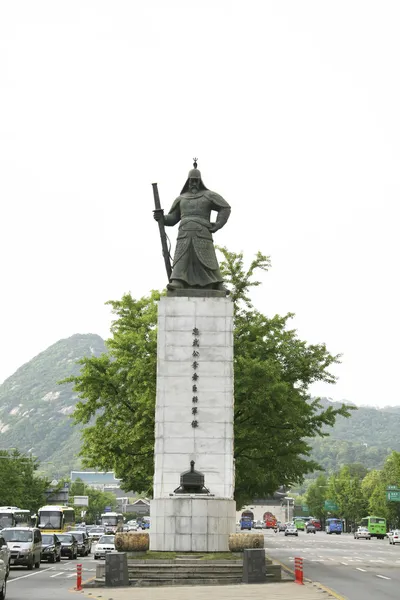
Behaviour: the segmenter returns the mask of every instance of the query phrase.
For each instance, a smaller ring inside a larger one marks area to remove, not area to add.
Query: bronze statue
[[[226,292],[216,256],[212,234],[222,228],[229,218],[231,209],[228,203],[218,194],[207,189],[202,181],[201,174],[197,167],[197,159],[194,159],[194,167],[189,173],[188,178],[180,194],[173,203],[169,212],[166,216],[160,207],[157,188],[157,184],[153,184],[156,207],[154,211],[154,217],[159,223],[163,247],[164,259],[166,259],[165,250],[166,246],[162,225],[172,226],[180,222],[177,241],[171,275],[166,264],[169,281],[167,288],[171,291],[185,289],[200,289],[217,290]],[[214,224],[210,220],[212,210],[219,212]]]

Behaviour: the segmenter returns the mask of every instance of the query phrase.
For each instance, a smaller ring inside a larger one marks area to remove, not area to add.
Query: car
[[[281,533],[281,531],[285,531],[287,527],[287,525],[288,524],[280,522],[278,526],[278,529]]]
[[[264,524],[263,523],[261,520],[256,520],[258,521],[255,521],[254,529],[263,529]]]
[[[291,524],[288,524],[285,531],[285,536],[292,535],[298,536],[298,530],[295,525]]]
[[[316,529],[315,525],[311,522],[308,522],[306,526],[306,533],[316,533]]]
[[[4,539],[11,553],[10,560],[10,566],[19,565],[26,566],[30,570],[40,567],[42,544],[41,532],[38,528],[24,527],[12,527],[1,530],[1,535]]]
[[[61,533],[57,535],[61,543],[61,557],[67,557],[72,560],[73,559],[77,559],[78,551],[78,543],[74,535],[68,532],[69,533]]]
[[[90,538],[91,542],[98,541],[102,535],[103,536],[105,534],[105,530],[104,527],[100,526],[96,526],[91,529],[90,530],[88,534],[89,538]]]
[[[105,558],[105,555],[110,552],[115,550],[115,543],[114,545],[115,536],[106,534],[101,537],[98,541],[94,549],[93,556],[94,554],[94,559]]]
[[[354,539],[365,539],[370,540],[371,538],[371,534],[367,528],[365,527],[358,527],[354,534]]]
[[[42,533],[42,543],[41,560],[46,560],[53,563],[56,562],[60,562],[61,558],[61,542],[56,534],[46,533]]]
[[[70,533],[76,538],[78,545],[78,554],[81,556],[88,556],[91,550],[91,541],[86,531],[80,530],[79,531],[75,530],[71,530]]]
[[[5,600],[6,596],[7,574],[7,566],[5,562],[1,559],[0,560],[0,600]]]
[[[8,577],[10,569],[11,553],[11,552],[4,538],[0,532],[0,560],[3,561],[6,567],[6,577]]]
[[[388,533],[389,544],[394,545],[397,543],[400,543],[400,530],[396,529],[397,530],[393,530],[390,532],[390,536]]]

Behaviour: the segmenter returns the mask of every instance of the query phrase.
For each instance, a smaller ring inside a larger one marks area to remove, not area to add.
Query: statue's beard
[[[198,187],[196,185],[192,185],[191,188],[191,192],[192,194],[196,194],[198,191]]]

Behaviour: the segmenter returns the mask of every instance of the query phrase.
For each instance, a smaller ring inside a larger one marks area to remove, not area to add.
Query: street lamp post
[[[284,498],[287,500],[287,522],[291,522],[290,515],[290,502],[294,500],[294,499],[290,497],[289,497]]]

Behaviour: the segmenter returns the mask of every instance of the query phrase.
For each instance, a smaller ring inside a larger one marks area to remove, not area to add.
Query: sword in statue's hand
[[[167,272],[168,280],[170,280],[172,270],[168,246],[164,223],[164,212],[161,208],[159,195],[158,190],[157,183],[152,183],[154,199],[155,206],[155,210],[153,211],[155,220],[158,222],[162,248],[162,252],[164,259],[165,267]]]

